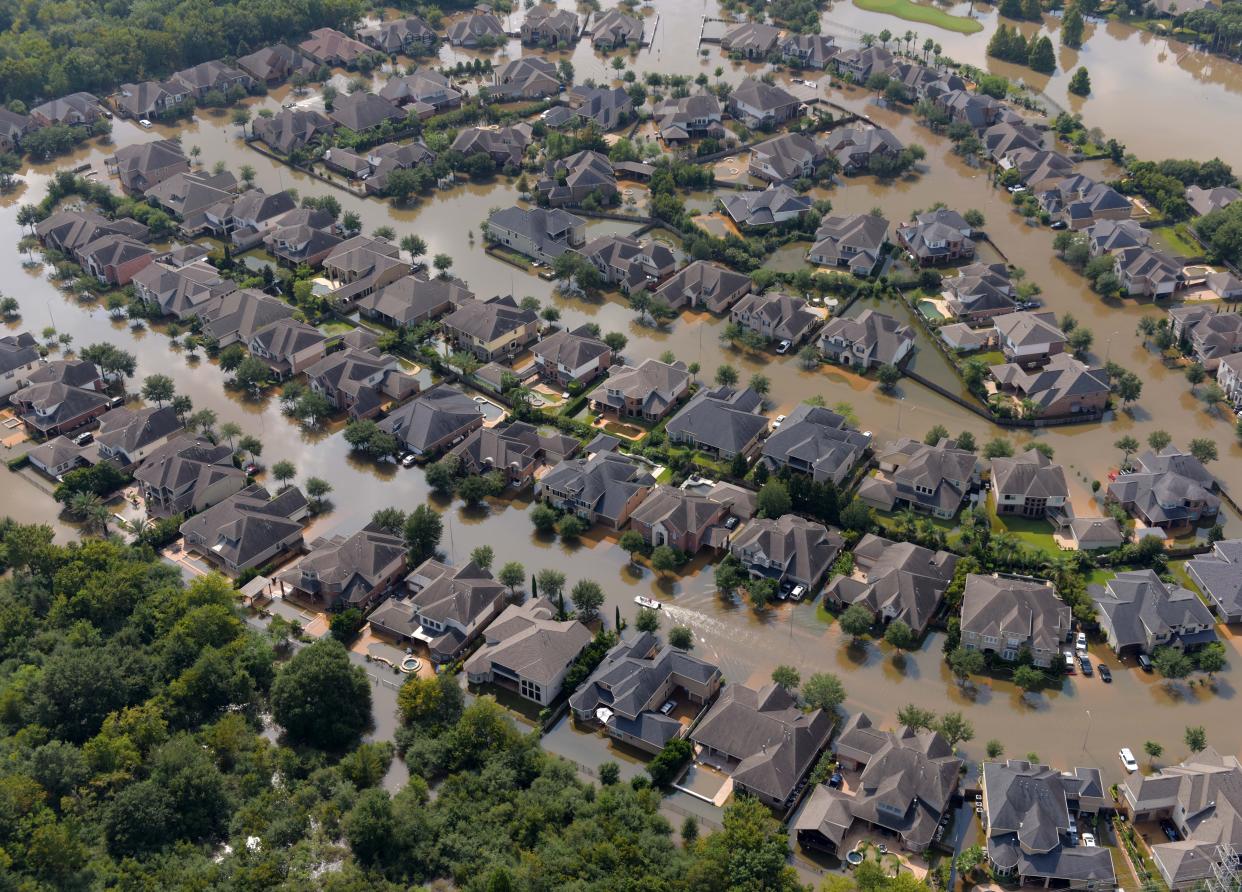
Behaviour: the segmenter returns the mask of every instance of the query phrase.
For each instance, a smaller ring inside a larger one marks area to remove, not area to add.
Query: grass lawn
[[[345,334],[354,330],[354,326],[344,322],[338,321],[330,321],[320,325],[319,330],[328,336]]]
[[[1112,578],[1116,575],[1114,570],[1106,568],[1097,568],[1092,569],[1086,580],[1087,585],[1102,585]]]
[[[1012,515],[999,516],[996,510],[994,495],[989,495],[987,507],[993,530],[997,532],[1009,532],[1026,544],[1053,555],[1059,554],[1060,550],[1053,538],[1053,528],[1050,522],[1043,518],[1035,518]]]
[[[1179,232],[1177,227],[1171,226],[1162,226],[1151,230],[1156,242],[1163,245],[1169,251],[1187,257],[1194,257],[1202,254],[1202,250],[1189,236]]]
[[[974,19],[951,15],[935,7],[907,0],[854,0],[855,5],[865,10],[892,15],[905,20],[940,27],[950,31],[966,34],[972,34],[983,30],[983,24]]]
[[[1004,364],[1008,361],[1002,352],[998,350],[976,353],[971,358],[979,359],[990,366]]]

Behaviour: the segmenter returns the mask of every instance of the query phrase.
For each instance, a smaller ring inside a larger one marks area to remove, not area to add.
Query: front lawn
[[[952,15],[935,7],[907,0],[854,0],[856,6],[866,10],[891,15],[909,21],[930,25],[963,34],[972,34],[983,30],[983,25],[975,19]]]
[[[1202,255],[1202,250],[1187,233],[1181,230],[1181,226],[1173,226],[1167,225],[1158,227],[1152,230],[1153,239],[1157,245],[1170,252],[1186,257],[1196,257]]]

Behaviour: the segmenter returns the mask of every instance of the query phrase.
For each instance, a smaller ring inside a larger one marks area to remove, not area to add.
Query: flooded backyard
[[[332,483],[334,508],[316,521],[306,537],[361,528],[375,510],[391,505],[408,510],[428,500],[445,514],[442,548],[450,561],[460,562],[479,544],[494,547],[497,566],[518,559],[529,571],[557,567],[572,583],[587,576],[600,582],[609,596],[602,613],[634,619],[636,593],[661,599],[664,628],[685,624],[694,632],[696,653],[719,664],[729,682],[763,683],[777,663],[841,674],[849,695],[847,709],[868,711],[880,723],[890,722],[904,703],[962,711],[976,728],[966,752],[978,758],[987,739],[1000,738],[1012,755],[1033,751],[1057,765],[1096,764],[1114,781],[1121,774],[1115,751],[1155,736],[1170,753],[1180,752],[1183,726],[1204,724],[1210,741],[1232,751],[1240,738],[1234,668],[1208,687],[1167,687],[1129,666],[1111,684],[1075,677],[1060,692],[1031,697],[997,681],[964,690],[949,675],[935,634],[915,653],[897,657],[883,646],[847,647],[839,628],[825,623],[812,604],[783,604],[762,614],[718,596],[707,561],[698,559],[683,576],[659,576],[633,565],[616,541],[597,530],[573,545],[536,533],[531,526],[529,493],[469,509],[430,495],[421,471],[358,458],[337,430],[307,431],[283,415],[275,396],[252,401],[224,389],[225,374],[211,361],[174,351],[158,329],[137,330],[56,290],[43,268],[23,269],[17,208],[42,197],[51,171],[87,163],[103,176],[103,158],[120,146],[154,138],[133,123],[116,120],[113,146],[93,146],[23,174],[24,185],[0,199],[0,290],[20,299],[23,317],[6,330],[55,328],[80,346],[108,340],[138,357],[138,377],[160,371],[172,377],[180,393],[262,439],[264,465],[289,458],[302,480],[315,475]],[[919,174],[886,184],[869,177],[850,178],[825,193],[836,213],[862,213],[877,207],[894,223],[941,200],[960,210],[979,209],[992,244],[1040,286],[1047,309],[1072,314],[1095,334],[1095,359],[1119,362],[1143,379],[1143,394],[1135,408],[1097,423],[1018,433],[1002,430],[909,380],[886,396],[870,380],[833,367],[805,371],[795,357],[745,353],[722,346],[718,337],[727,320],[687,313],[664,328],[645,324],[617,294],[591,301],[555,294],[552,284],[485,254],[479,227],[491,209],[518,201],[516,186],[506,181],[458,186],[403,209],[343,192],[247,149],[226,116],[204,115],[179,128],[154,128],[200,148],[207,167],[221,160],[232,170],[253,166],[257,185],[269,191],[293,187],[303,196],[330,194],[362,218],[365,233],[383,225],[426,239],[428,256],[450,254],[455,272],[482,298],[498,294],[531,295],[559,309],[568,328],[587,322],[628,335],[625,357],[631,364],[670,351],[710,375],[720,364],[732,364],[745,379],[759,370],[771,380],[773,410],[785,413],[811,396],[852,406],[860,425],[880,442],[900,436],[921,437],[933,424],[972,432],[980,442],[1003,435],[1021,447],[1038,438],[1053,447],[1083,507],[1091,479],[1103,479],[1120,458],[1113,442],[1165,428],[1180,446],[1203,435],[1217,440],[1222,458],[1210,467],[1227,490],[1242,493],[1242,453],[1228,421],[1205,412],[1181,374],[1168,369],[1135,333],[1140,316],[1164,311],[1132,301],[1106,303],[1090,292],[1082,278],[1053,258],[1051,231],[1026,224],[981,168],[967,165],[909,115],[876,108],[862,90],[830,92],[831,101],[866,113],[907,143],[920,142],[929,152]],[[1082,106],[1089,126],[1100,126],[1141,155],[1218,155],[1242,167],[1237,130],[1242,119],[1242,79],[1229,63],[1195,64],[1152,37],[1112,25],[1095,30],[1081,54],[1098,92]],[[636,68],[694,74],[723,66],[732,81],[749,69],[722,59],[716,46],[705,60],[687,49],[697,41],[700,14],[715,15],[714,3],[686,6],[660,0],[655,44],[637,55]],[[28,522],[59,523],[55,503],[33,484],[14,476],[0,499],[0,512]],[[548,748],[587,764],[605,748],[565,719],[547,737]],[[904,24],[839,2],[824,18],[844,36]],[[980,64],[995,13],[980,13],[988,27],[973,38],[935,31],[947,55]],[[946,388],[960,387],[946,358],[923,340],[913,368]],[[571,55],[579,79],[611,77],[605,61],[584,42]],[[770,265],[789,272],[801,268],[805,244],[780,251]],[[633,231],[633,223],[592,221],[591,235]],[[1202,127],[1211,116],[1200,105],[1209,102],[1230,127]],[[276,90],[250,107],[277,109],[285,94]],[[1064,75],[1038,86],[1064,98]],[[1236,637],[1225,637],[1233,666],[1242,666]],[[623,762],[623,774],[638,771],[614,752],[605,757]],[[70,526],[59,524],[61,539],[75,535]],[[696,206],[709,211],[711,199],[703,195]],[[906,313],[904,306],[888,303],[883,310]],[[1225,533],[1242,535],[1232,518]]]

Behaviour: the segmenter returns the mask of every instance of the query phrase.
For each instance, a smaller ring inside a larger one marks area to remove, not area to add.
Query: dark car
[[[1140,667],[1146,672],[1151,673],[1153,670],[1153,665],[1151,659],[1145,654],[1139,654],[1137,660]]]
[[[842,787],[843,782],[843,775],[839,772],[834,772],[829,781],[829,786],[834,789]]]
[[[1081,670],[1083,675],[1090,677],[1093,673],[1092,665],[1088,657],[1085,655],[1080,655],[1079,660]]]
[[[1101,679],[1105,683],[1111,683],[1112,679],[1111,671],[1107,665],[1103,664],[1099,664],[1097,668]]]
[[[1181,837],[1175,825],[1169,819],[1165,819],[1160,822],[1161,829],[1169,840],[1173,842],[1179,841]]]

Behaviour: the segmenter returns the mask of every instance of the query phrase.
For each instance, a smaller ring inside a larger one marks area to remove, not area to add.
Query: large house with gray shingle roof
[[[1089,585],[1088,592],[1096,604],[1099,621],[1111,647],[1121,656],[1136,651],[1150,654],[1158,647],[1172,647],[1182,650],[1194,650],[1217,640],[1215,621],[1209,609],[1196,594],[1179,585],[1165,583],[1151,569],[1120,572],[1102,585]]]
[[[105,160],[106,167],[118,178],[124,190],[135,195],[144,195],[148,189],[177,174],[189,172],[190,166],[179,141],[170,139],[162,139],[118,148],[114,155]]]
[[[758,519],[751,522],[735,537],[730,546],[731,553],[745,566],[751,576],[758,579],[769,578],[787,586],[802,585],[808,590],[809,597],[813,598],[817,587],[845,545],[840,535],[821,524],[788,514],[776,519]]]
[[[555,606],[545,598],[534,598],[523,604],[508,605],[486,629],[482,646],[465,661],[464,668],[470,684],[494,683],[542,706],[548,706],[559,696],[565,677],[581,652],[592,641],[592,632],[578,620],[557,620]]]
[[[653,547],[668,546],[689,555],[694,555],[705,546],[721,542],[724,538],[714,536],[719,524],[728,512],[726,504],[707,496],[668,486],[658,486],[630,516],[631,527],[643,536],[644,541]]]
[[[991,463],[991,478],[997,513],[1039,518],[1063,512],[1068,507],[1069,495],[1064,469],[1038,450],[1031,449],[1017,456],[992,458]]]
[[[563,329],[545,337],[530,347],[540,378],[558,387],[567,387],[573,384],[580,386],[586,385],[608,369],[612,361],[613,353],[610,347],[591,333],[585,326],[573,331]]]
[[[790,346],[798,346],[820,322],[820,317],[808,310],[805,301],[779,292],[768,292],[761,294],[752,294],[745,297],[735,305],[731,312],[731,321],[762,336],[769,341],[788,341]]]
[[[489,215],[486,236],[489,241],[508,247],[524,255],[549,264],[567,250],[580,247],[585,243],[585,220],[559,208],[523,208],[515,206],[494,211]]]
[[[762,414],[764,402],[762,395],[748,388],[738,389],[723,387],[701,389],[680,412],[667,423],[666,430],[670,442],[687,444],[698,450],[729,460],[737,455],[748,455],[768,428],[768,419]]]
[[[727,104],[731,115],[751,127],[770,127],[780,125],[798,116],[802,107],[801,101],[780,86],[770,84],[752,77],[747,77],[729,93]]]
[[[501,167],[521,164],[524,154],[532,139],[532,130],[530,124],[520,123],[515,125],[495,128],[467,127],[459,131],[452,145],[452,150],[468,156],[482,152],[490,156],[495,163]]]
[[[895,157],[901,153],[904,148],[900,141],[888,129],[871,126],[847,126],[835,129],[826,137],[825,148],[839,163],[843,172],[847,174],[853,174],[866,171],[873,156]]]
[[[955,440],[943,439],[933,446],[906,437],[888,444],[877,454],[880,475],[865,477],[857,496],[868,504],[881,510],[891,511],[906,507],[946,519],[954,517],[979,480],[975,455],[958,447]]]
[[[355,64],[359,58],[372,52],[371,48],[357,40],[335,29],[325,27],[311,31],[308,39],[298,45],[302,54],[319,64],[332,67],[349,67]]]
[[[1107,373],[1102,369],[1093,369],[1067,353],[1057,353],[1042,365],[1030,369],[1014,362],[990,367],[997,393],[1010,395],[1024,407],[1029,400],[1036,416],[1045,418],[1100,413],[1106,409],[1111,391]]]
[[[441,321],[446,338],[456,345],[471,352],[481,361],[490,362],[505,356],[512,356],[524,349],[536,339],[539,329],[538,317],[533,311],[523,308],[510,295],[483,301],[465,301]]]
[[[521,40],[524,45],[549,49],[557,49],[571,46],[577,42],[580,29],[580,23],[577,15],[573,11],[560,9],[552,5],[539,4],[528,11],[520,28]]]
[[[356,305],[361,315],[393,327],[414,326],[437,318],[474,299],[474,295],[458,281],[436,277],[430,278],[414,275],[401,278],[360,299]]]
[[[884,256],[887,242],[888,220],[872,214],[857,214],[846,216],[830,216],[823,218],[815,235],[815,241],[807,255],[808,262],[822,266],[845,267],[857,275],[866,276],[872,274]]]
[[[419,391],[417,379],[405,371],[399,360],[374,348],[364,350],[348,348],[327,355],[306,370],[307,379],[312,390],[323,395],[339,411],[347,412],[351,418],[369,418],[377,415],[386,403],[398,402]]]
[[[615,49],[628,46],[639,46],[643,42],[644,34],[643,21],[614,8],[593,15],[590,26],[591,42],[596,49]]]
[[[407,548],[402,537],[367,527],[349,536],[339,535],[318,539],[310,544],[309,553],[295,565],[280,572],[276,577],[286,597],[290,595],[324,609],[367,609],[387,594],[405,572]]]
[[[224,445],[186,435],[164,444],[145,458],[135,473],[148,513],[158,517],[168,517],[201,511],[241,490],[246,484],[246,474],[235,464],[233,451]]]
[[[1242,539],[1230,539],[1215,542],[1210,553],[1196,556],[1185,565],[1187,573],[1203,593],[1210,605],[1222,622],[1235,623],[1242,622]]]
[[[247,570],[262,567],[281,555],[302,545],[303,521],[309,513],[309,504],[298,487],[290,487],[273,496],[261,484],[253,484],[185,521],[180,527],[186,546],[231,576],[236,576]]]
[[[667,364],[649,357],[636,367],[622,365],[613,369],[606,380],[589,394],[592,412],[612,411],[621,416],[640,417],[648,421],[658,421],[687,394],[691,377],[684,363]]]
[[[711,702],[718,692],[723,680],[719,668],[686,652],[660,642],[654,634],[643,632],[614,646],[593,673],[570,697],[569,704],[576,720],[583,723],[599,723],[610,737],[652,753],[658,753],[670,740],[683,737],[686,726],[676,718],[660,713],[660,707],[671,698],[701,707]]]
[[[675,274],[654,292],[653,299],[662,300],[674,309],[701,307],[715,313],[722,313],[741,297],[751,291],[752,281],[750,277],[705,260],[699,260],[691,263]]]
[[[270,118],[257,118],[251,126],[254,136],[276,151],[287,155],[295,151],[303,149],[334,131],[335,124],[328,116],[315,109],[283,108]]]
[[[958,274],[943,281],[946,304],[954,317],[972,324],[979,324],[1017,311],[1016,292],[1004,264],[973,263],[960,269]]]
[[[295,50],[284,44],[276,44],[237,58],[237,66],[250,75],[257,82],[272,85],[283,82],[299,71],[309,77],[314,71],[314,63]]]
[[[536,483],[535,496],[564,511],[570,512],[592,524],[602,523],[616,530],[623,527],[632,513],[650,493],[656,483],[646,467],[625,456],[614,452],[598,452],[587,458],[568,458],[551,469]]]
[[[944,264],[974,257],[976,243],[969,237],[973,230],[956,211],[943,208],[920,214],[909,224],[896,228],[897,241],[923,266]]]
[[[963,761],[955,755],[952,747],[937,731],[903,728],[897,732],[876,729],[866,713],[855,713],[846,723],[835,743],[839,760],[862,773],[849,792],[823,784],[817,785],[793,826],[801,845],[836,853],[857,821],[886,837],[895,834],[906,851],[923,852],[940,839],[942,819],[949,813],[958,784]]]
[[[777,27],[759,22],[745,22],[730,29],[723,36],[720,42],[723,49],[732,54],[736,54],[752,60],[764,60],[776,45],[782,31]]]
[[[495,15],[489,12],[476,11],[467,16],[456,20],[448,26],[446,34],[448,42],[452,45],[468,48],[476,48],[503,44],[507,38],[503,25]]]
[[[522,487],[533,480],[538,469],[545,465],[562,461],[577,454],[580,444],[576,439],[556,432],[544,434],[530,424],[515,421],[501,427],[477,428],[450,451],[458,460],[459,473],[482,475],[494,471],[500,474],[513,486]]]
[[[824,408],[802,403],[791,411],[783,422],[764,442],[761,461],[771,470],[787,469],[811,475],[817,483],[828,480],[840,485],[855,467],[870,446],[870,437],[851,427],[843,416]]]
[[[707,93],[702,93],[684,97],[666,99],[654,112],[660,138],[667,143],[676,144],[703,137],[721,139],[727,135],[722,122],[721,105],[715,96]]]
[[[676,257],[670,248],[662,243],[653,241],[641,242],[633,237],[621,235],[605,235],[591,240],[579,252],[598,269],[606,282],[616,286],[625,294],[637,289],[654,287],[667,278],[676,267]]]
[[[899,620],[909,626],[916,636],[921,636],[938,609],[945,592],[952,580],[959,556],[946,551],[933,551],[911,543],[899,543],[868,533],[858,543],[853,552],[853,569],[850,575],[841,575],[833,578],[825,591],[825,598],[841,606],[861,604],[883,623]]]
[[[1015,759],[1004,763],[984,762],[982,775],[983,817],[989,866],[998,876],[1015,878],[1019,883],[1069,889],[1114,889],[1117,880],[1109,846],[1079,846],[1077,835],[1071,829],[1071,812],[1097,814],[1105,807],[1107,794],[1098,768],[1075,768],[1073,773],[1059,773],[1046,766]]]
[[[1106,499],[1121,505],[1126,511],[1150,527],[1158,527],[1172,533],[1198,526],[1204,519],[1216,516],[1220,507],[1220,499],[1211,491],[1217,487],[1214,478],[1196,458],[1167,446],[1160,454],[1146,453],[1140,457],[1137,471],[1120,475],[1108,485]]]
[[[1055,314],[1050,312],[1039,312],[1021,311],[998,315],[992,321],[1004,356],[1012,362],[1025,363],[1040,360],[1063,351],[1067,339],[1066,335],[1058,326]]]
[[[841,317],[831,319],[822,329],[819,340],[820,351],[831,360],[849,366],[858,366],[864,370],[874,367],[900,364],[914,347],[915,336],[912,328],[885,314],[868,309],[855,318]]]
[[[21,332],[14,335],[0,335],[0,400],[5,400],[23,384],[29,374],[39,367],[41,356],[36,338],[27,332]]]
[[[780,40],[777,47],[778,53],[788,64],[808,68],[825,69],[840,50],[832,37],[816,34],[803,34],[790,32]]]
[[[522,56],[508,62],[495,73],[493,85],[487,88],[490,94],[504,101],[523,99],[539,99],[555,96],[561,92],[562,86],[557,67],[549,60],[536,56]]]
[[[1073,631],[1072,609],[1058,596],[1052,583],[1027,577],[971,574],[967,576],[961,609],[961,643],[965,649],[991,653],[1008,662],[1017,661],[1024,650],[1029,651],[1034,665],[1047,668],[1060,659],[1062,645]]]
[[[823,163],[827,156],[823,147],[808,135],[797,133],[784,133],[759,143],[752,148],[748,168],[750,174],[772,182],[784,182],[811,177],[818,166]]]
[[[592,150],[583,150],[561,159],[548,162],[544,175],[537,183],[536,189],[542,200],[552,207],[580,204],[591,195],[603,204],[608,204],[618,191],[613,165],[606,154]]]
[[[148,407],[136,410],[120,407],[103,415],[100,420],[100,426],[95,436],[100,457],[112,461],[123,468],[135,465],[168,442],[182,431],[184,426],[171,406],[158,407]]]
[[[803,214],[811,210],[812,204],[810,198],[799,194],[786,185],[770,185],[766,189],[731,192],[720,199],[725,211],[738,226],[748,228],[768,227],[798,219]]]
[[[478,403],[464,393],[446,385],[434,386],[392,412],[379,423],[381,430],[393,434],[404,447],[418,455],[430,455],[461,441],[471,432],[482,426],[484,417]]]
[[[56,360],[45,363],[40,363],[27,373],[22,386],[10,395],[10,401],[25,425],[42,435],[48,437],[72,431],[89,423],[109,410],[109,399],[104,390],[104,382],[96,366],[85,360]]]
[[[403,53],[409,55],[413,53],[423,53],[434,47],[438,41],[437,33],[422,19],[416,16],[410,16],[380,23],[360,29],[357,33],[359,39],[380,52],[391,54]]]
[[[1242,191],[1232,186],[1220,186],[1209,188],[1204,188],[1197,185],[1192,185],[1185,190],[1185,198],[1197,215],[1202,216],[1223,208],[1242,198]]]

